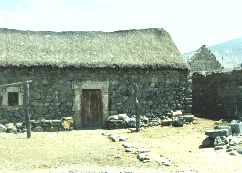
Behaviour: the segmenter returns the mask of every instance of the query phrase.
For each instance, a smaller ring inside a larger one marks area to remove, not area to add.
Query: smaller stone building
[[[192,110],[194,114],[199,115],[203,117],[216,118],[229,118],[229,119],[241,117],[242,115],[242,69],[236,69],[231,71],[216,72],[210,73],[194,73],[192,77],[193,83],[193,106]]]
[[[198,72],[205,71],[210,72],[215,71],[219,71],[223,69],[219,61],[217,61],[215,56],[204,44],[202,47],[198,49],[191,59],[191,61],[189,63],[191,71],[192,72]]]

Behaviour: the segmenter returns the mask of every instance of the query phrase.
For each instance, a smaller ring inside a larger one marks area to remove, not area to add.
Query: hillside
[[[216,56],[217,60],[221,63],[223,67],[227,68],[231,68],[239,66],[242,62],[242,36],[241,38],[230,40],[223,43],[218,44],[210,46],[208,46],[209,50]],[[189,60],[194,54],[196,50],[193,51],[188,53],[183,54],[183,57],[187,60]]]

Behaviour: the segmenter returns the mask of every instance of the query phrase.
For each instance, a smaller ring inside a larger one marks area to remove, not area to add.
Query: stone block
[[[59,131],[59,128],[57,126],[53,126],[45,129],[47,133],[48,132],[55,132]]]
[[[228,129],[229,134],[231,134],[232,133],[231,126],[223,125],[215,125],[214,129]]]
[[[7,129],[7,131],[5,132],[10,133],[17,133],[17,129],[13,123],[9,123],[5,125]]]
[[[235,132],[237,134],[241,134],[242,132],[242,122],[231,122],[230,124],[233,135]]]
[[[191,123],[195,120],[195,116],[193,115],[182,115],[184,116],[179,116],[179,118],[183,118],[185,120],[183,121],[187,123]]]
[[[36,132],[43,132],[44,130],[42,127],[38,126],[34,128],[33,131]]]
[[[161,126],[168,126],[172,124],[172,120],[170,119],[166,120],[161,120],[160,122]]]
[[[229,134],[229,133],[228,129],[216,129],[212,130],[209,130],[205,131],[205,135],[209,136],[210,137],[215,139],[217,136],[228,136]]]
[[[0,132],[7,132],[7,129],[4,125],[0,124]]]

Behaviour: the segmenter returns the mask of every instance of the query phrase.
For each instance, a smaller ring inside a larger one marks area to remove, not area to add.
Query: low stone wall
[[[192,110],[193,114],[196,114],[203,117],[216,118],[231,118],[229,119],[237,118],[242,116],[242,70],[236,70],[228,72],[222,72],[202,74],[197,73],[193,74],[192,81],[193,79],[193,105]]]
[[[61,117],[78,115],[73,108],[73,101],[75,94],[73,87],[74,84],[88,81],[101,82],[107,82],[108,86],[108,113],[126,113],[127,115],[131,115],[135,114],[135,100],[131,86],[134,82],[137,84],[139,91],[138,99],[140,107],[140,111],[142,115],[150,114],[159,115],[178,109],[190,112],[191,110],[191,80],[188,80],[188,71],[165,69],[167,70],[143,69],[89,69],[63,68],[43,67],[20,68],[0,68],[0,84],[4,84],[21,81],[31,80],[33,81],[30,86],[30,109],[31,119],[39,120],[44,119],[60,119]],[[20,122],[24,121],[24,110],[23,105],[15,106],[13,107],[4,105],[2,101],[0,108],[0,123],[5,124],[9,122]],[[6,88],[0,88],[2,100],[3,100],[3,96],[6,92]],[[20,89],[20,93],[24,92]],[[21,88],[22,86],[16,86]]]

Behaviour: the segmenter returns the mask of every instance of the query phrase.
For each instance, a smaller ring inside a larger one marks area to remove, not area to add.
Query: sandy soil
[[[135,154],[126,153],[120,142],[112,142],[106,137],[100,134],[107,131],[101,129],[95,130],[85,130],[65,132],[37,133],[32,133],[32,139],[26,139],[26,134],[14,134],[0,133],[0,172],[66,172],[70,173],[85,172],[175,172],[183,171],[192,173],[196,172],[203,173],[237,173],[242,172],[242,155],[238,156],[231,156],[223,150],[215,151],[213,148],[199,149],[199,146],[205,137],[204,130],[213,127],[214,122],[210,120],[199,119],[198,124],[185,125],[183,128],[167,127],[155,127],[142,129],[140,133],[131,133],[126,129],[109,131],[114,134],[123,134],[129,137],[128,142],[141,144],[145,147],[149,148],[152,152],[163,156],[171,161],[171,166],[164,166],[156,162],[142,163],[137,159]]]

